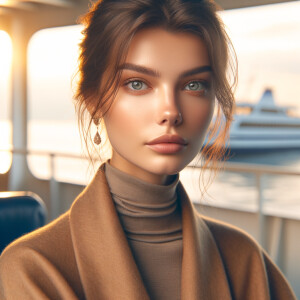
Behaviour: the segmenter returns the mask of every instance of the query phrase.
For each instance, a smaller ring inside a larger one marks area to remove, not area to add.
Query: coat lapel
[[[145,300],[149,298],[122,228],[111,196],[102,165],[97,172],[93,180],[77,198],[71,208],[70,217],[70,223],[73,246],[81,279],[87,299],[108,299]],[[181,287],[181,300],[213,300],[218,299],[227,300],[231,299],[227,280],[220,254],[209,229],[201,218],[197,214],[180,182],[178,188],[178,193],[182,210],[183,242],[183,253]]]
[[[179,183],[178,190],[182,211],[183,243],[183,256],[182,267],[181,290],[181,300],[213,300],[217,299],[228,300],[232,299],[230,293],[226,274],[224,268],[223,263],[213,237],[207,226],[195,210],[190,201],[181,183]]]
[[[95,299],[117,299],[144,300],[149,299],[133,257],[126,238],[120,223],[112,200],[110,194],[103,167],[100,167],[91,183],[87,187],[78,197],[71,208],[70,221],[71,231],[75,254],[82,283],[85,291],[86,299],[90,300]]]

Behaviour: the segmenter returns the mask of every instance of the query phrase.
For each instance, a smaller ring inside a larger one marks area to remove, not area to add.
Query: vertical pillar
[[[25,150],[27,147],[27,44],[28,40],[24,31],[26,27],[22,19],[16,18],[12,20],[11,27],[11,33],[10,31],[13,47],[12,70],[12,110],[13,144],[13,149],[21,149]],[[27,168],[26,155],[20,154],[14,154],[10,172],[9,185],[9,190],[21,190],[25,188],[24,183],[27,172]]]

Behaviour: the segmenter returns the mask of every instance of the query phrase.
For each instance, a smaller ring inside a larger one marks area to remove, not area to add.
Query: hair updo
[[[185,32],[194,34],[203,40],[207,48],[212,70],[212,77],[217,105],[216,116],[213,126],[209,131],[208,141],[211,141],[210,146],[205,146],[202,150],[202,156],[205,166],[214,165],[224,154],[225,145],[228,134],[233,112],[234,103],[233,88],[236,83],[236,60],[233,48],[224,28],[223,22],[217,14],[218,8],[212,0],[101,0],[93,4],[89,11],[81,20],[84,26],[83,32],[84,37],[80,45],[81,51],[79,59],[79,80],[75,98],[75,102],[79,123],[87,150],[91,158],[89,145],[92,140],[90,130],[93,119],[103,116],[109,108],[117,92],[121,74],[119,68],[125,61],[132,38],[141,29],[152,27],[159,27],[171,32]]]

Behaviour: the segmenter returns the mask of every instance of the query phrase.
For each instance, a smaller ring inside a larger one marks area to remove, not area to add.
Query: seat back
[[[17,238],[38,228],[46,224],[46,220],[47,212],[44,203],[39,196],[31,192],[0,192],[0,254],[7,245]]]

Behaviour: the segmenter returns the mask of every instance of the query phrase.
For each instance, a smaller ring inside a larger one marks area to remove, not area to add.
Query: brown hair
[[[217,14],[218,7],[212,0],[100,0],[92,6],[90,10],[81,20],[85,27],[83,31],[84,37],[81,44],[81,52],[79,60],[79,82],[77,92],[75,96],[79,123],[90,158],[91,157],[88,144],[91,140],[90,128],[93,118],[99,118],[99,111],[103,115],[109,109],[111,102],[116,93],[120,78],[119,66],[125,62],[126,57],[130,43],[134,35],[141,29],[151,27],[160,27],[173,32],[188,32],[199,36],[205,43],[209,54],[212,70],[215,94],[218,103],[216,121],[210,132],[208,140],[212,142],[210,146],[206,145],[202,151],[204,159],[204,166],[215,165],[224,153],[224,148],[233,112],[234,100],[232,89],[236,82],[235,66],[236,60],[232,45],[224,29],[224,25]]]

